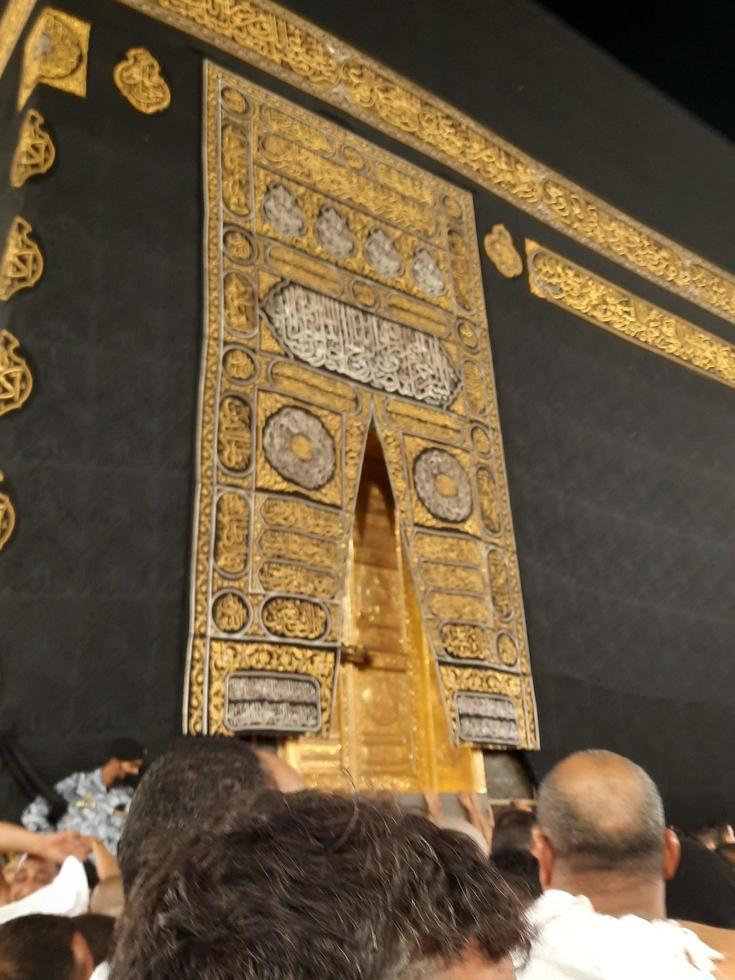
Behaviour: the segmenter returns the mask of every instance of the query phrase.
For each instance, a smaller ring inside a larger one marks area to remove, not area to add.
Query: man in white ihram
[[[520,980],[704,980],[735,977],[732,932],[693,926],[688,928],[666,919],[665,881],[675,875],[680,849],[675,833],[665,827],[662,799],[653,781],[638,765],[610,752],[590,751],[572,755],[557,765],[542,782],[538,806],[541,880],[546,891],[529,910],[529,918],[537,934],[528,963],[517,972]]]

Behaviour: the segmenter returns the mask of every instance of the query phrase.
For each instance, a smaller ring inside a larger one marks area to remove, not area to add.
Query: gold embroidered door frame
[[[249,731],[328,733],[341,642],[352,519],[368,429],[374,426],[382,447],[425,635],[434,656],[452,733],[458,744],[537,748],[537,723],[470,195],[209,62],[205,66],[204,143],[207,287],[199,427],[199,466],[195,526],[192,618],[185,708],[186,726],[191,733]]]

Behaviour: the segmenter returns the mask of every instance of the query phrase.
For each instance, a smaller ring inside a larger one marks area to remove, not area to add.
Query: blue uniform
[[[56,830],[73,830],[82,835],[88,835],[101,840],[112,854],[116,855],[120,836],[133,793],[131,788],[124,786],[114,786],[108,789],[103,782],[101,768],[92,772],[71,774],[54,787],[69,804],[67,811],[55,827],[49,820],[49,803],[42,797],[38,797],[25,808],[20,820],[27,829],[38,832],[50,832]]]

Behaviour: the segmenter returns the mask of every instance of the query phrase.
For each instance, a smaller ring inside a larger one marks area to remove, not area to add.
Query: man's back
[[[666,920],[651,921],[632,915],[617,917],[596,913],[588,899],[552,889],[539,899],[528,912],[529,921],[537,935],[528,965],[518,973],[519,980],[644,980],[702,980],[728,975],[715,973],[719,955],[691,931]]]

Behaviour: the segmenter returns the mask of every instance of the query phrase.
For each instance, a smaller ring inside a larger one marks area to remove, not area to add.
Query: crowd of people
[[[0,852],[8,856],[0,881],[0,980],[365,980],[687,980],[735,977],[735,838],[730,825],[710,825],[684,836],[667,827],[661,797],[651,778],[631,761],[609,752],[586,750],[561,761],[542,781],[535,804],[505,807],[492,821],[473,800],[465,801],[469,820],[443,817],[437,798],[427,793],[427,814],[403,811],[393,799],[307,790],[299,774],[275,755],[237,739],[183,739],[150,763],[136,788],[145,752],[135,741],[123,740],[111,747],[109,759],[94,773],[76,774],[54,787],[55,800],[35,800],[23,814],[24,826],[0,823]]]

